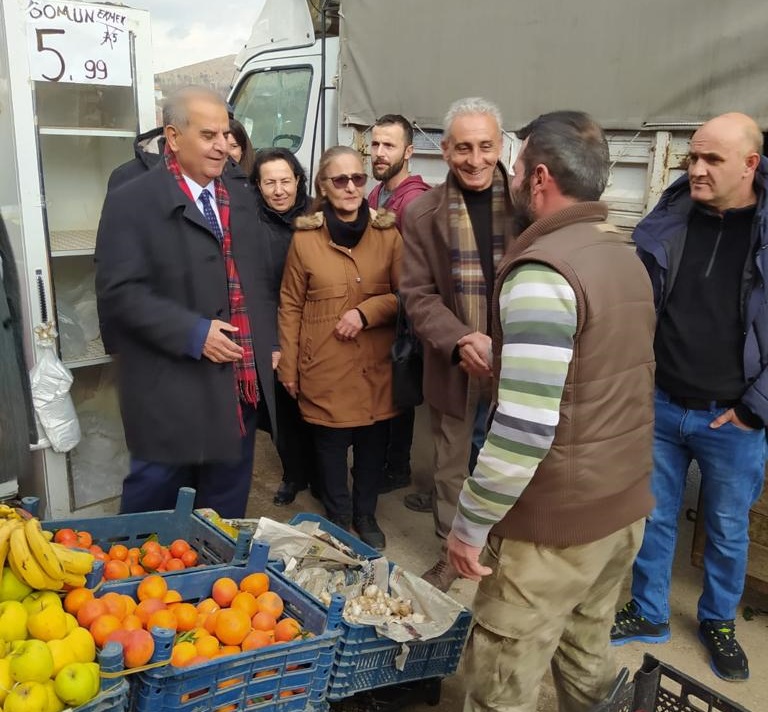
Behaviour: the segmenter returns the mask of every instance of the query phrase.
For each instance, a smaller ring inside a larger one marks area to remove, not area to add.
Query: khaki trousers
[[[494,573],[482,579],[473,606],[475,622],[465,653],[467,695],[463,712],[535,712],[541,680],[550,664],[559,701],[559,712],[586,712],[607,696],[616,674],[610,637],[618,595],[641,543],[644,529],[644,518],[605,538],[588,544],[560,549],[491,536],[483,553],[483,563],[493,568]]]
[[[489,386],[487,381],[482,382],[470,377],[466,411],[464,418],[454,418],[430,407],[431,425],[434,449],[433,513],[436,533],[441,539],[446,539],[451,530],[460,494],[464,481],[469,475],[468,468],[475,419],[478,408],[483,400],[487,403]]]

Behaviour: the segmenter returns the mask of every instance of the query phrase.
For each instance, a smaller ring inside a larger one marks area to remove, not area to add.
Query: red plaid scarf
[[[214,182],[215,188],[215,196],[223,235],[222,246],[227,278],[230,314],[229,323],[238,328],[236,332],[228,333],[228,337],[243,349],[243,358],[233,363],[238,397],[238,414],[242,433],[245,433],[239,400],[243,401],[254,406],[258,404],[259,394],[252,335],[244,297],[236,264],[232,252],[232,242],[229,224],[230,204],[228,192],[221,179],[217,178]],[[174,177],[182,191],[194,202],[193,196],[182,174],[181,168],[175,155],[166,143],[164,157],[167,168]]]

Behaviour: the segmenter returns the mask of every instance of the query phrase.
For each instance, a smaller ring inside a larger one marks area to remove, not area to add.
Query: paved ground
[[[737,621],[739,639],[750,657],[751,679],[744,683],[728,683],[720,680],[710,671],[705,653],[696,636],[696,602],[699,592],[702,574],[688,563],[694,524],[682,521],[672,596],[672,640],[664,645],[629,645],[617,649],[617,663],[633,672],[640,667],[644,651],[648,652],[664,662],[675,667],[753,712],[768,710],[768,655],[766,651],[768,616],[760,616],[748,622],[741,619]],[[439,543],[434,535],[431,515],[411,512],[402,505],[402,496],[410,490],[400,490],[381,497],[379,501],[378,520],[388,539],[386,556],[413,572],[421,573],[435,561],[439,550]],[[260,434],[257,443],[256,466],[248,510],[249,517],[266,516],[284,522],[300,511],[322,512],[322,507],[306,492],[300,493],[295,502],[287,507],[273,507],[272,498],[281,477],[280,463],[269,441]],[[443,682],[440,712],[460,712],[463,700],[463,682],[460,669],[457,675]],[[417,433],[414,454],[414,475],[423,477],[429,470],[428,444],[423,411],[417,414]],[[459,602],[471,607],[475,584],[460,579],[449,592]],[[546,678],[540,692],[538,712],[549,712],[557,709],[551,681]],[[768,609],[768,597],[747,593],[744,603],[754,608]],[[424,712],[436,709],[425,705],[413,705],[408,708],[414,712]],[[692,487],[685,507],[695,507],[695,494]],[[707,712],[707,705],[699,704],[701,711]]]

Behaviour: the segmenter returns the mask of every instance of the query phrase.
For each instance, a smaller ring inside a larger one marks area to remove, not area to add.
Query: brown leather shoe
[[[459,576],[457,571],[446,559],[441,558],[428,570],[420,577],[444,593],[447,592],[451,585]]]

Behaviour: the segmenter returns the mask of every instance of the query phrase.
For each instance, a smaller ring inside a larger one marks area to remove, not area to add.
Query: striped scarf
[[[488,333],[487,292],[486,283],[470,218],[461,190],[453,174],[449,172],[447,180],[448,213],[452,278],[455,292],[463,309],[464,323],[474,331]],[[506,183],[498,165],[494,172],[492,187],[492,244],[494,273],[505,253],[505,238],[508,231],[508,201]]]
[[[240,405],[240,401],[256,406],[259,400],[258,383],[250,321],[248,317],[245,300],[232,250],[232,242],[229,222],[230,208],[229,196],[221,178],[214,180],[215,190],[215,198],[220,218],[223,237],[222,247],[227,279],[230,312],[229,323],[238,328],[237,332],[229,332],[227,336],[244,350],[242,359],[234,362],[235,386],[238,397],[238,414],[240,422],[241,432],[245,433]],[[165,163],[169,171],[173,175],[182,191],[193,201],[192,195],[182,173],[181,168],[175,155],[166,143],[164,155]]]

